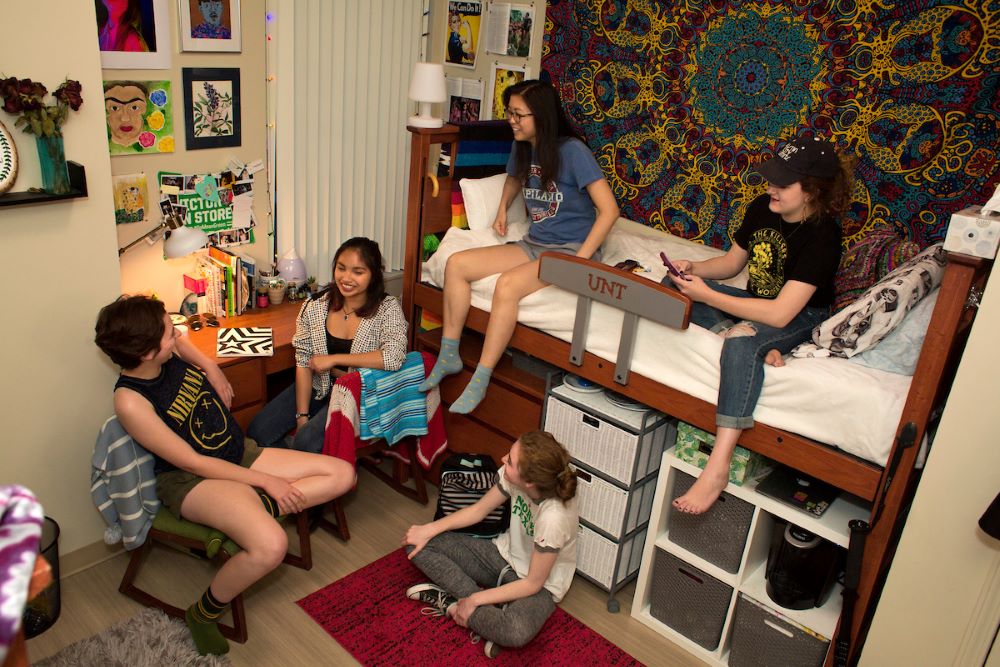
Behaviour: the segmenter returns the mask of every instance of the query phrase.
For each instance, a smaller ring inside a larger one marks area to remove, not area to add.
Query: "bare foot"
[[[785,364],[782,354],[776,349],[771,349],[766,355],[764,361],[765,363],[774,367],[783,367]]]
[[[691,514],[701,514],[708,510],[728,484],[729,468],[729,460],[725,461],[725,466],[712,465],[711,459],[687,493],[674,500],[672,504],[677,510]]]

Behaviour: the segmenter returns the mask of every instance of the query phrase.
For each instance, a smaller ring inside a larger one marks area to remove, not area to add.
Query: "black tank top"
[[[347,339],[335,337],[326,330],[326,338],[328,354],[349,354],[353,343],[353,339]],[[350,370],[344,366],[338,366],[336,367],[344,371]]]
[[[125,387],[135,391],[147,399],[169,428],[200,454],[222,459],[237,464],[242,460],[244,446],[244,434],[211,385],[200,371],[177,357],[173,357],[162,366],[160,377],[151,380],[147,380],[121,375],[114,388]],[[177,469],[172,464],[154,454],[156,474]]]

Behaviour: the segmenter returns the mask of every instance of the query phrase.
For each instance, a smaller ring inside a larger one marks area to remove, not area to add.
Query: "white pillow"
[[[941,282],[946,262],[946,256],[940,243],[926,249],[891,272],[870,288],[855,301],[813,329],[811,342],[800,344],[791,354],[796,357],[822,357],[829,356],[850,358],[877,344],[899,324],[913,307]]]
[[[505,172],[488,177],[479,179],[462,178],[460,183],[469,229],[473,230],[490,229],[496,217],[504,184],[507,177]],[[527,223],[527,211],[522,195],[519,191],[508,209],[508,225],[523,223]]]
[[[939,288],[935,288],[930,295],[923,299],[908,312],[901,323],[876,345],[848,359],[850,362],[902,375],[913,376],[928,327],[938,296]]]

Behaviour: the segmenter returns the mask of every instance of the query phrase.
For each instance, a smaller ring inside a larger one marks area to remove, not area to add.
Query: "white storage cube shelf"
[[[747,654],[746,632],[734,641],[736,605],[741,596],[757,601],[763,609],[761,623],[780,620],[798,633],[794,638],[807,637],[821,645],[832,637],[840,615],[842,600],[842,586],[836,585],[822,607],[804,610],[785,609],[772,601],[766,592],[765,569],[771,538],[779,519],[796,524],[846,549],[848,538],[848,522],[853,519],[869,519],[870,507],[857,498],[844,494],[837,498],[821,517],[816,517],[757,493],[755,480],[741,487],[729,483],[725,492],[753,505],[753,513],[737,571],[733,573],[711,562],[702,554],[695,553],[672,541],[669,527],[674,485],[680,477],[679,471],[696,478],[701,470],[674,457],[671,449],[664,453],[647,530],[650,537],[645,544],[632,607],[632,616],[656,631],[670,638],[709,664],[729,667],[731,649],[735,648],[737,656],[733,664],[740,664]],[[695,567],[733,589],[718,646],[711,651],[656,617],[650,608],[656,585],[654,562],[658,551],[665,552]],[[784,646],[770,647],[784,655],[799,655],[796,651]],[[797,662],[786,662],[780,667],[799,667]]]

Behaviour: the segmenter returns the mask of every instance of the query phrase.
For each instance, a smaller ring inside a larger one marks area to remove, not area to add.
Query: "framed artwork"
[[[113,175],[112,179],[115,205],[115,224],[121,224],[141,222],[147,219],[146,203],[147,199],[147,182],[145,172],[126,175]]]
[[[180,25],[180,36],[181,50],[187,52],[241,52],[240,0],[177,0]]]
[[[152,81],[117,80],[103,82],[109,151],[112,156],[119,155],[174,152],[175,146],[173,122],[173,96],[170,80]]]
[[[236,68],[182,68],[184,95],[185,131],[186,146],[187,150],[241,146],[240,70]]]
[[[101,54],[102,69],[169,69],[171,61],[171,42],[168,15],[168,0],[94,0],[96,12],[96,26]]]

